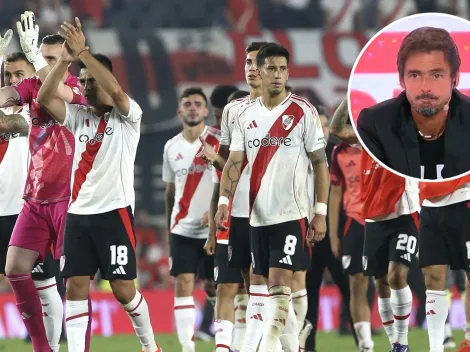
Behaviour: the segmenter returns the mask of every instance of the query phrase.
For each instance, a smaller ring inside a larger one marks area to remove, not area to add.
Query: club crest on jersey
[[[214,269],[214,280],[217,280],[218,276],[219,268],[217,265]]]
[[[228,261],[231,261],[232,257],[232,246],[229,245],[228,248]]]
[[[367,270],[368,264],[368,258],[367,256],[363,256],[362,258],[363,270]]]
[[[343,269],[347,269],[350,265],[351,263],[351,256],[349,255],[345,255],[343,256],[342,257],[342,263]]]
[[[282,125],[285,130],[289,130],[292,127],[294,119],[295,118],[294,115],[283,115],[282,118]]]
[[[81,95],[81,93],[78,87],[73,87],[72,90],[75,94],[80,95]]]
[[[62,255],[60,258],[60,271],[63,271],[65,265],[65,261],[66,259],[65,255]]]

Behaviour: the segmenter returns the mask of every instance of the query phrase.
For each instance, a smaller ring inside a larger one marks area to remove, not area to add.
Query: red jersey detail
[[[457,179],[448,181],[436,182],[420,182],[419,189],[420,187],[420,202],[422,203],[424,199],[429,199],[431,198],[444,196],[452,193],[460,186],[466,183],[470,183],[470,175],[466,175]]]
[[[100,148],[102,144],[102,140],[104,136],[104,132],[107,124],[107,121],[102,117],[98,125],[97,131],[94,140],[96,141],[93,143],[87,142],[85,151],[82,153],[80,162],[79,162],[74,174],[74,182],[72,192],[71,204],[76,200],[82,186],[86,179],[87,174],[90,172],[93,166],[93,163]]]
[[[184,187],[183,194],[179,202],[179,211],[175,218],[175,222],[171,229],[171,230],[178,224],[181,219],[185,218],[188,214],[191,201],[202,178],[205,172],[196,172],[188,174]],[[193,165],[206,165],[207,163],[202,158],[196,156],[202,150],[203,146],[201,145],[194,158]],[[215,136],[208,134],[206,138],[205,137],[206,142],[213,146],[218,145],[219,142]]]
[[[361,210],[361,218],[368,219],[392,213],[395,211],[395,206],[405,191],[405,179],[396,175],[384,168],[371,157],[368,154],[365,150],[362,150],[361,161],[361,201],[362,205]]]
[[[270,162],[280,146],[279,144],[260,147],[253,163],[250,179],[250,194],[249,198],[250,212],[251,213],[254,203],[260,189],[262,180],[265,174]],[[280,138],[286,138],[304,116],[304,112],[300,106],[294,102],[285,110],[284,110],[271,127],[268,133],[270,136]],[[294,116],[292,123],[291,128],[287,130],[283,127],[283,115],[290,115]]]
[[[8,148],[9,142],[9,140],[0,140],[0,163],[1,163],[3,159],[6,154]]]

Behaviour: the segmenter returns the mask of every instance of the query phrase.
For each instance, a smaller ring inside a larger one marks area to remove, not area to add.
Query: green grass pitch
[[[118,336],[109,338],[97,337],[92,337],[92,343],[91,352],[140,352],[140,347],[135,336]],[[334,333],[320,333],[318,336],[318,342],[317,351],[322,352],[334,351],[337,352],[357,352],[351,336],[342,337]],[[427,331],[423,330],[412,330],[410,333],[410,347],[412,352],[428,352],[428,342]],[[156,339],[165,352],[180,352],[181,350],[176,335],[157,335]],[[0,351],[31,352],[32,347],[19,340],[0,340]],[[375,346],[374,350],[377,352],[384,352],[389,351],[389,343],[384,332],[378,336],[374,336]],[[215,351],[214,343],[205,343],[197,341],[196,352],[211,352]],[[463,331],[455,331],[454,336],[458,346],[463,338]],[[68,350],[64,344],[60,350],[63,352]],[[445,350],[447,351],[457,351],[456,350]]]

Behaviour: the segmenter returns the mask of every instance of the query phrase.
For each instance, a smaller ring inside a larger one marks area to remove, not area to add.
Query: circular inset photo
[[[348,86],[349,111],[358,138],[369,154],[383,166],[400,175],[417,179],[439,180],[457,177],[470,171],[470,22],[461,18],[445,14],[435,13],[427,13],[402,18],[379,31],[365,46],[354,64]]]

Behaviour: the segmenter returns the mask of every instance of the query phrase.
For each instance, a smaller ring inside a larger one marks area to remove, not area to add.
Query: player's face
[[[405,89],[407,98],[412,108],[425,117],[434,117],[450,101],[452,90],[458,84],[459,74],[454,78],[451,77],[451,73],[450,66],[445,57],[443,51],[432,51],[427,53],[423,52],[414,53],[407,58],[404,69],[404,74],[400,81],[401,86]]]
[[[41,52],[43,56],[49,65],[50,67],[54,67],[58,60],[60,56],[61,52],[62,44],[41,44],[40,49]]]
[[[203,97],[197,94],[182,98],[179,105],[178,112],[179,116],[182,118],[184,124],[192,127],[201,124],[208,115],[208,111],[207,106]]]
[[[258,70],[257,69],[256,60],[256,56],[258,52],[259,51],[251,51],[246,55],[245,66],[245,73],[246,81],[251,88],[257,88],[261,85],[261,81]]]
[[[97,82],[94,77],[90,74],[86,68],[81,68],[79,78],[79,83],[82,89],[88,103],[92,106],[97,106],[101,104],[99,103],[105,99],[107,94]]]
[[[286,84],[288,77],[288,70],[287,61],[285,57],[270,57],[266,59],[264,64],[259,70],[260,76],[262,81],[263,87],[266,87],[268,91],[271,96],[275,96],[281,94],[285,89]]]
[[[32,77],[36,74],[32,65],[28,63],[23,60],[19,60],[14,62],[8,62],[10,63],[5,62],[4,69],[4,80],[6,86],[10,86],[14,84],[18,84],[22,79]]]

